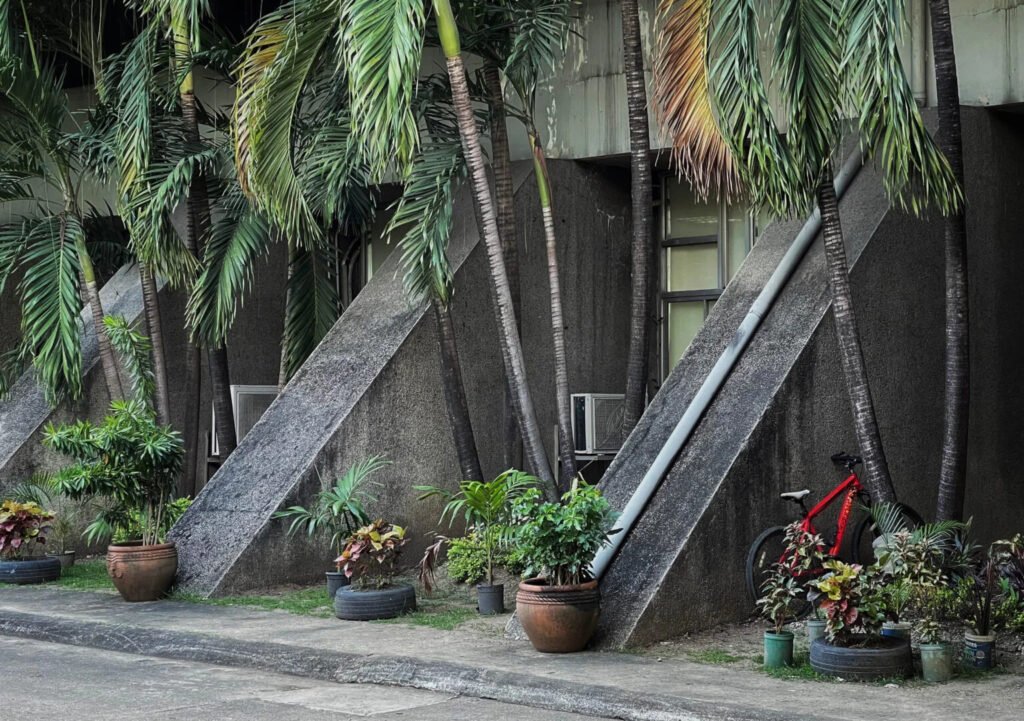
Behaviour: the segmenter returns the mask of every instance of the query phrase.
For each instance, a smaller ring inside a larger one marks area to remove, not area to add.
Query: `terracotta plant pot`
[[[596,581],[590,581],[579,585],[551,586],[543,579],[535,578],[520,582],[517,598],[517,612],[523,628],[536,650],[547,653],[569,653],[583,650],[595,632],[600,611],[600,592]]]
[[[109,546],[107,552],[107,563],[108,573],[123,599],[130,602],[154,601],[164,596],[172,585],[177,568],[177,554],[175,544],[171,543],[144,546],[139,543]]]

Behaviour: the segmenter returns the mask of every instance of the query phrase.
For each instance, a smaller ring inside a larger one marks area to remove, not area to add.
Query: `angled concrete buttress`
[[[86,308],[80,317],[83,384],[83,400],[73,406],[63,406],[55,411],[49,407],[31,369],[25,372],[14,385],[8,398],[0,401],[0,494],[9,486],[26,479],[37,471],[52,470],[61,462],[59,458],[41,447],[41,432],[47,421],[59,422],[73,420],[80,413],[94,409],[93,420],[101,419],[107,408],[109,397],[101,374],[91,372],[99,366],[98,344],[89,312]],[[105,314],[120,316],[134,323],[142,316],[143,302],[137,266],[130,264],[121,268],[102,288],[100,293]]]
[[[332,552],[322,541],[310,543],[303,537],[286,538],[287,523],[272,517],[280,508],[309,502],[322,485],[362,458],[381,453],[393,463],[376,475],[369,512],[408,527],[411,540],[404,554],[405,565],[415,564],[431,532],[438,531],[439,504],[416,501],[415,484],[455,484],[458,470],[440,388],[437,349],[432,317],[424,305],[411,305],[403,286],[400,248],[391,253],[287,387],[208,484],[172,532],[179,549],[179,589],[208,596],[225,595],[288,582],[309,582],[331,568]],[[626,338],[628,318],[628,193],[618,171],[565,161],[551,163],[557,220],[565,241],[559,252],[566,271],[567,323],[574,351],[569,372],[580,391],[622,392],[625,347],[608,348],[602,332]],[[467,188],[457,193],[449,255],[456,282],[452,311],[475,434],[485,474],[494,475],[506,467],[501,453],[503,378],[483,253]],[[523,278],[523,333],[530,381],[541,424],[552,429],[554,414],[550,377],[550,323],[539,206],[528,163],[515,165],[516,199]]]
[[[743,572],[747,549],[759,530],[796,518],[795,509],[777,497],[780,491],[810,488],[818,499],[843,478],[829,463],[830,453],[857,448],[837,350],[820,235],[683,448],[602,578],[603,609],[599,640],[605,646],[641,645],[750,616],[754,607],[746,595]],[[889,206],[876,172],[864,167],[840,204],[856,309],[883,440],[899,497],[927,515],[932,512],[941,445],[943,329],[943,279],[942,226],[936,219],[918,221]],[[1014,231],[1024,220],[1024,209],[1011,201],[1022,185],[1012,168],[1024,158],[1024,137],[1017,122],[1005,121],[986,111],[964,109],[971,237],[987,241],[977,246],[971,272],[990,280],[972,290],[972,336],[977,344],[1002,328],[1023,292],[1002,268],[1022,255]],[[602,482],[613,505],[622,509],[803,223],[797,222],[768,228],[714,308],[706,324],[659,391]],[[1021,420],[999,401],[1006,387],[1005,363],[995,354],[976,354],[971,448],[985,449],[969,459],[973,477],[983,477],[1000,495],[968,493],[968,511],[993,520],[986,533],[1012,533],[1005,507],[1024,509],[1024,493],[1011,490],[1001,459],[1021,436]],[[1016,357],[1024,354],[1019,339],[1002,335],[1001,353]],[[994,443],[1003,443],[1005,453],[992,453]],[[827,517],[822,527],[829,532],[835,521]]]

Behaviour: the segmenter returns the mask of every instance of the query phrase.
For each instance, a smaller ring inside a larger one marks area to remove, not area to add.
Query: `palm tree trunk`
[[[944,400],[943,446],[939,480],[936,520],[963,519],[966,481],[970,395],[969,319],[967,236],[965,208],[962,204],[960,211],[946,218],[944,238],[945,258],[945,332],[946,338]],[[960,187],[965,187],[958,79],[948,0],[930,0],[932,35],[933,39],[939,123],[938,144],[949,161]]]
[[[494,177],[497,226],[503,249],[504,260],[512,297],[512,304],[517,322],[517,332],[521,340],[522,327],[520,274],[516,232],[516,221],[514,203],[514,187],[511,171],[511,163],[504,96],[499,70],[494,61],[485,61],[483,75],[490,113],[490,130],[492,150],[492,166]],[[522,445],[512,401],[512,392],[506,385],[503,421],[503,449],[506,468],[520,468],[522,461]]]
[[[288,351],[289,347],[287,314],[291,301],[291,288],[295,262],[295,246],[292,241],[288,241],[287,254],[288,252],[285,292],[285,303],[283,316],[285,320],[282,334],[279,369],[278,388],[279,394],[283,391],[289,379],[288,375]]]
[[[226,348],[222,345],[216,348],[207,348],[207,357],[210,374],[219,457],[224,460],[232,453],[237,445],[231,400],[230,377]],[[201,259],[203,250],[200,243],[210,225],[211,213],[206,179],[200,174],[194,178],[187,200],[189,222],[187,243],[189,248],[197,258]],[[187,139],[197,145],[201,142],[194,86],[193,74],[190,69],[184,73],[179,89],[183,120]],[[184,19],[175,17],[172,21],[175,40],[176,63],[181,71],[190,62],[188,36]]]
[[[652,184],[648,106],[637,0],[623,0],[621,6],[623,33],[624,63],[627,86],[628,117],[631,152],[632,238],[631,249],[631,313],[626,385],[622,433],[623,440],[631,433],[644,410],[650,358],[651,301],[653,284],[652,207]]]
[[[449,425],[452,432],[461,474],[464,480],[484,480],[477,450],[462,377],[454,327],[449,308],[445,306],[437,296],[432,294],[430,299],[435,321],[435,327],[439,342],[441,378]]]
[[[154,407],[158,423],[163,426],[170,425],[169,399],[165,356],[163,343],[162,322],[157,286],[154,276],[147,266],[140,261],[139,271],[143,297],[147,334],[150,339],[155,388]]]
[[[98,343],[99,355],[107,389],[111,401],[122,400],[124,396],[117,369],[117,362],[104,325],[104,312],[95,276],[94,268],[83,239],[79,238],[75,243],[81,269],[81,278],[86,300],[90,308],[92,320]]]
[[[844,376],[852,409],[856,436],[864,462],[864,484],[875,501],[895,501],[895,494],[881,441],[865,366],[858,328],[853,306],[845,247],[830,164],[822,174],[818,189],[818,202],[822,220],[828,279],[831,292],[833,314]]]
[[[491,290],[494,295],[502,357],[509,384],[513,390],[512,397],[524,445],[524,454],[532,472],[544,481],[550,496],[554,494],[556,486],[541,435],[528,385],[522,348],[516,331],[516,318],[512,303],[511,289],[504,264],[503,250],[498,230],[482,152],[460,50],[458,31],[449,0],[433,0],[442,46],[446,56],[454,105],[458,118],[463,147],[469,169],[478,222],[486,248],[491,278]]]
[[[535,128],[529,130],[529,138],[534,164],[545,230],[554,359],[556,407],[557,412],[559,456],[561,461],[559,477],[562,492],[568,491],[577,474],[577,470],[571,420],[571,400],[569,390],[564,320],[558,267],[556,235],[552,208],[550,179],[546,165],[546,159]]]

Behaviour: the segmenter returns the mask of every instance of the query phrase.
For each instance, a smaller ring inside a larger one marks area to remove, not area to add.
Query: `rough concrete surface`
[[[863,684],[817,684],[776,679],[751,671],[641,655],[595,652],[559,656],[538,654],[528,644],[477,633],[447,632],[411,625],[346,622],[234,607],[201,606],[173,601],[129,605],[110,595],[41,588],[0,588],[0,634],[163,658],[238,667],[344,683],[372,683],[489,699],[553,711],[565,711],[600,717],[643,720],[700,719],[815,721],[819,719],[897,721],[916,719],[959,721],[967,716],[1006,721],[1018,718],[1024,676],[994,676],[984,682],[958,682],[939,687],[890,688]]]
[[[368,718],[409,719],[417,721],[478,721],[483,718],[505,721],[522,718],[522,709],[507,704],[405,688],[354,684],[340,684],[234,667],[227,667],[53,644],[25,639],[0,638],[0,651],[9,669],[18,668],[18,683],[0,684],[0,708],[17,709],[18,716],[81,721],[172,721],[323,721]],[[576,714],[531,710],[530,717],[539,721],[582,721],[587,718]]]

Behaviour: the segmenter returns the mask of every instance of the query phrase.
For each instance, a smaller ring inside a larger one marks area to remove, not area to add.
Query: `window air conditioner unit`
[[[577,454],[585,455],[614,454],[621,448],[621,428],[624,410],[624,394],[572,394],[572,421],[575,449]]]
[[[245,435],[249,432],[278,395],[278,387],[274,385],[230,385],[231,396],[236,435],[236,439],[239,443]],[[214,409],[212,413],[210,449],[210,456],[220,456],[217,439],[216,413]]]

